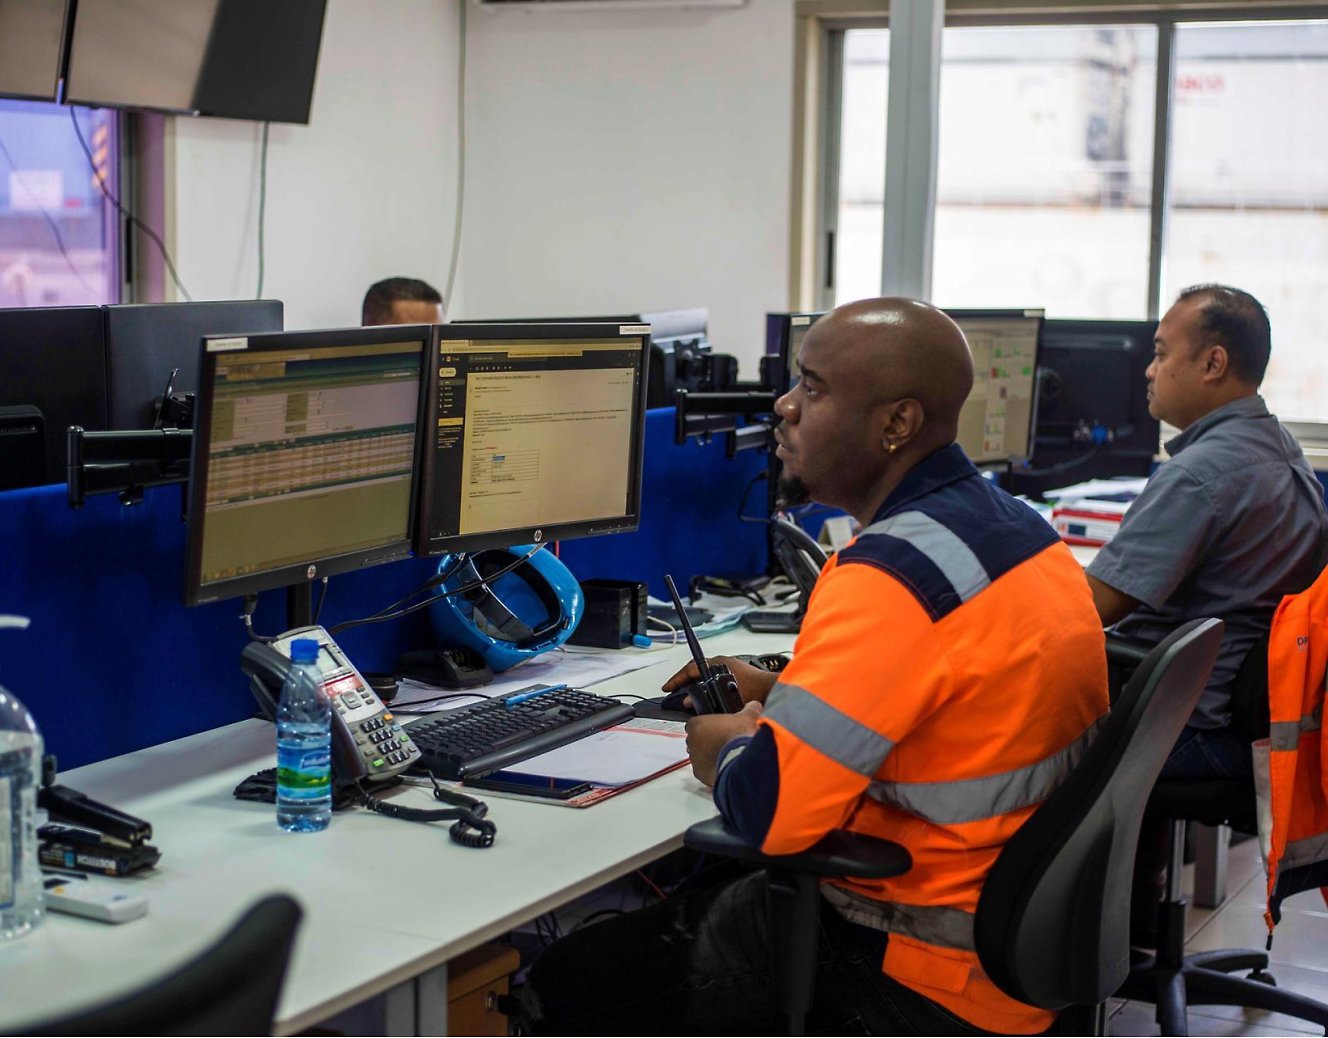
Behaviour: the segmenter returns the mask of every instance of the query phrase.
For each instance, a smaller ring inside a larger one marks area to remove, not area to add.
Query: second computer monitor
[[[649,327],[639,324],[455,324],[440,326],[427,412],[418,550],[422,554],[467,551],[634,530],[639,522]]]
[[[798,378],[797,367],[801,346],[812,324],[822,316],[823,312],[773,312],[766,315],[766,345],[767,365],[773,365],[773,371],[766,369],[763,379],[778,394],[786,393]]]
[[[1037,368],[1044,320],[1043,310],[946,310],[947,314],[962,328],[973,356],[974,386],[960,414],[957,442],[971,460],[982,465],[1030,457],[1036,409]]]
[[[191,467],[186,603],[193,605],[299,583],[405,557],[411,553],[424,369],[434,337],[433,326],[419,325],[212,338],[205,342]]]

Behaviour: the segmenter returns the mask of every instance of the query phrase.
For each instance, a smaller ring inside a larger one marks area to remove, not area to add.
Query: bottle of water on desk
[[[321,687],[321,679],[316,663],[320,645],[314,639],[296,639],[291,644],[292,664],[282,689],[277,715],[277,822],[280,827],[291,832],[309,832],[326,829],[331,816],[330,751],[330,704]]]
[[[37,792],[41,781],[42,737],[30,713],[16,697],[0,686],[0,940],[7,940],[27,933],[43,921],[45,910],[37,847]],[[0,617],[0,627],[27,627],[26,618]]]

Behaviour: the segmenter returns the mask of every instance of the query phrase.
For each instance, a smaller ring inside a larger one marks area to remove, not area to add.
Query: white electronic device
[[[82,916],[106,923],[121,923],[145,916],[148,904],[144,895],[128,892],[115,883],[91,878],[83,874],[43,871],[44,898],[47,908],[52,911]]]

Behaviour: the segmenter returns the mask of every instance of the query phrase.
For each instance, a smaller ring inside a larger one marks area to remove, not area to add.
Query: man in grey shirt
[[[1264,307],[1248,293],[1217,284],[1187,288],[1160,322],[1155,339],[1155,356],[1148,370],[1150,414],[1183,430],[1166,445],[1171,458],[1157,470],[1124,518],[1119,532],[1088,568],[1088,578],[1103,624],[1127,636],[1157,641],[1188,620],[1216,615],[1227,624],[1219,656],[1197,707],[1161,774],[1168,778],[1245,777],[1252,773],[1250,745],[1231,731],[1231,683],[1245,656],[1269,629],[1273,613],[1283,595],[1304,590],[1328,562],[1328,524],[1322,488],[1294,438],[1268,410],[1258,392],[1270,354],[1270,327]]]

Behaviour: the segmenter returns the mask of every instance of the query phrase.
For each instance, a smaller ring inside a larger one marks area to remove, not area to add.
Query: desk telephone
[[[364,791],[363,783],[395,784],[403,772],[421,762],[421,751],[322,626],[310,626],[289,631],[271,642],[250,642],[241,653],[241,669],[249,677],[252,692],[269,717],[275,720],[281,688],[290,666],[290,644],[297,638],[312,638],[319,643],[318,667],[324,692],[333,704],[331,717],[334,806],[350,801],[377,813],[417,822],[454,820],[448,832],[453,842],[472,847],[489,847],[495,842],[496,826],[486,817],[487,805],[434,783],[434,798],[454,806],[440,810],[422,810],[377,800]]]
[[[322,690],[332,703],[332,750],[334,774],[338,784],[364,779],[374,783],[396,777],[420,760],[420,750],[327,632],[317,625],[288,631],[271,643],[250,642],[241,653],[241,669],[250,677],[251,689],[269,717],[275,719],[281,687],[290,666],[290,644],[297,638],[315,639],[320,645],[317,665],[322,677]]]

